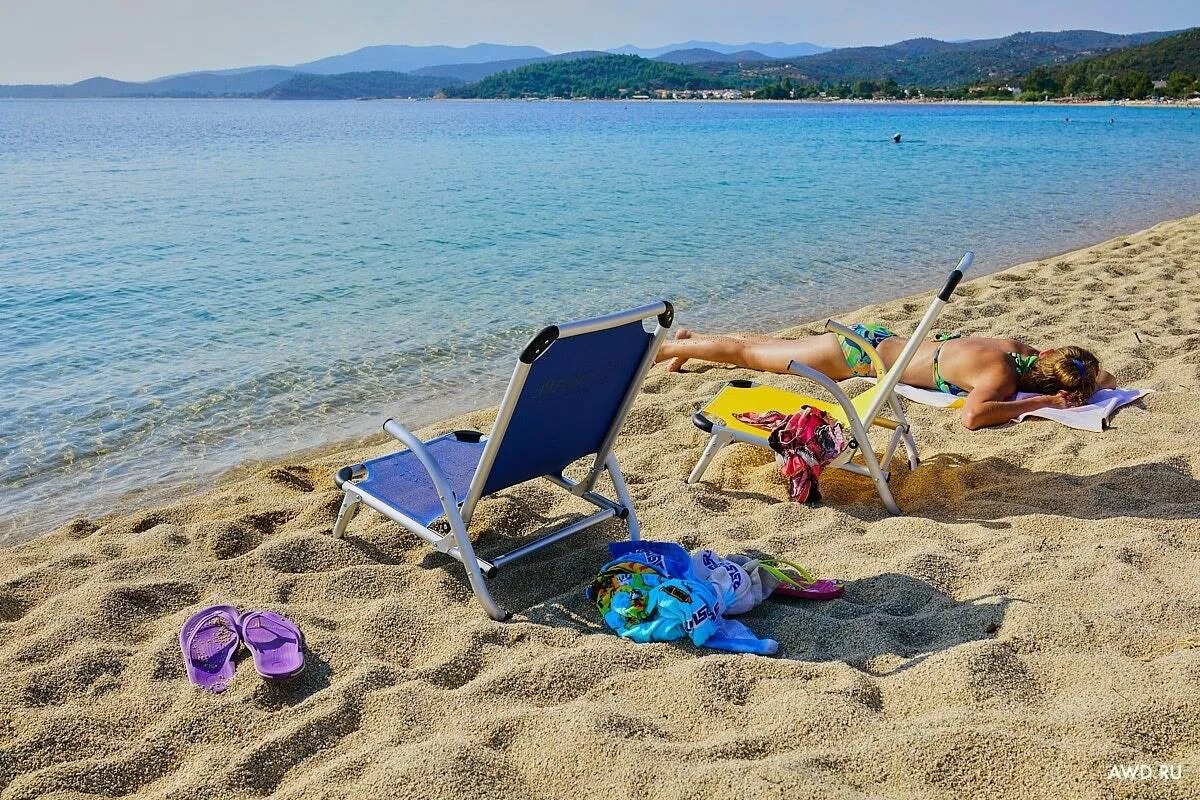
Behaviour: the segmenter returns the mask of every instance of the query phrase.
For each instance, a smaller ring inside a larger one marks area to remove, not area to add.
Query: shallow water
[[[496,401],[520,343],[539,326],[666,296],[687,325],[764,329],[936,285],[965,248],[977,250],[979,269],[998,268],[1200,210],[1200,114],[1181,109],[769,104],[104,100],[0,102],[0,541],[22,540],[81,510],[106,511],[125,491],[202,479],[247,458],[265,457],[372,430],[389,414],[417,425]]]

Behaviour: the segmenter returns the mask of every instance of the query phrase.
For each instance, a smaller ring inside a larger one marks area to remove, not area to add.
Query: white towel
[[[1085,405],[1063,409],[1051,408],[1042,408],[1020,415],[1017,420],[1023,420],[1032,416],[1046,418],[1075,429],[1101,433],[1118,409],[1137,400],[1147,394],[1150,390],[1131,388],[1126,389],[1102,389],[1095,393]],[[1026,393],[1018,393],[1017,400],[1036,395]]]
[[[1020,415],[1018,421],[1033,416],[1049,419],[1074,429],[1101,432],[1118,409],[1143,397],[1152,390],[1130,388],[1126,389],[1103,389],[1096,392],[1086,405],[1065,409],[1043,408]],[[902,384],[896,387],[897,394],[915,402],[939,408],[961,408],[963,398],[941,392]],[[1028,393],[1018,393],[1016,399],[1024,399],[1035,395]]]

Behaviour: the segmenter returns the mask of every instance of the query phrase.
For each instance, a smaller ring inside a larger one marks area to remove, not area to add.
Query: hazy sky
[[[468,44],[480,41],[537,45],[554,52],[582,49],[605,49],[628,43],[651,46],[690,39],[734,41],[809,41],[829,46],[880,44],[921,35],[955,39],[999,36],[1021,30],[1097,29],[1116,32],[1174,29],[1200,24],[1200,8],[1194,0],[1016,2],[980,3],[967,0],[862,0],[850,3],[770,0],[595,0],[416,0],[91,0],[0,0],[0,83],[69,82],[100,74],[133,81],[182,71],[273,63],[292,64],[375,44]]]

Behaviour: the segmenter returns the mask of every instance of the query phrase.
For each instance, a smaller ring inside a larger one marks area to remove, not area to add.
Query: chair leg
[[[885,472],[889,470],[892,459],[898,446],[902,442],[903,429],[899,426],[893,433],[889,440],[888,446],[880,463],[881,470]]]
[[[499,621],[506,621],[512,616],[494,600],[488,589],[477,558],[461,517],[457,511],[447,519],[457,543],[459,552],[462,556],[460,560],[466,571],[471,589],[490,618]]]
[[[900,506],[896,505],[895,499],[892,495],[892,487],[888,487],[888,476],[880,466],[880,460],[875,455],[875,451],[869,440],[865,446],[859,445],[859,451],[863,453],[863,461],[866,465],[866,469],[871,475],[871,480],[875,482],[875,491],[879,493],[884,506],[895,515],[901,515]]]
[[[919,452],[911,433],[911,426],[903,410],[903,405],[893,392],[890,401],[890,406],[896,419],[903,427],[902,442],[907,453],[910,470],[915,470],[920,464]]]
[[[902,515],[902,511],[897,504],[890,490],[887,477],[881,468],[873,449],[869,445],[860,448],[865,462],[878,493],[883,503],[889,512],[896,515]]]
[[[345,492],[332,533],[335,538],[342,538],[348,525],[357,514],[361,504],[361,498],[356,494],[349,492]]]
[[[907,452],[910,470],[915,470],[920,464],[920,460],[917,446],[911,434],[910,429],[906,426],[902,441]]]
[[[725,446],[732,442],[732,436],[723,431],[713,433],[701,457],[687,479],[687,483],[693,484],[699,481],[717,453]]]
[[[615,456],[611,451],[606,458],[605,463],[615,490],[618,500],[626,512],[626,521],[631,542],[640,539],[640,528],[629,491]]]
[[[872,476],[878,492],[883,503],[889,512],[898,516],[903,515],[902,511],[895,500],[890,490],[887,480],[881,476]]]

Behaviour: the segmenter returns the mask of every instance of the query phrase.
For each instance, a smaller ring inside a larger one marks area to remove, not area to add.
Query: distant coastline
[[[551,54],[536,48],[477,45],[484,50],[381,46],[290,67],[257,67],[180,74],[140,83],[97,77],[66,85],[0,85],[0,97],[41,98],[153,97],[157,98],[380,99],[435,97],[490,99],[589,99],[818,100],[957,101],[988,100],[1069,103],[1200,99],[1200,27],[1182,31],[1112,34],[1095,31],[1025,32],[991,40],[961,42],[915,39],[878,47],[845,48],[778,57],[752,50],[724,53],[698,46],[654,55],[636,48]],[[469,50],[477,59],[504,58],[447,63],[446,58],[464,58]]]
[[[829,98],[805,98],[796,100],[743,98],[562,98],[558,97],[498,98],[474,98],[397,96],[393,97],[364,97],[321,99],[312,98],[310,102],[439,102],[470,104],[499,103],[508,104],[531,103],[606,103],[700,104],[705,103],[767,105],[936,106],[1029,107],[1108,107],[1200,109],[1200,97],[1183,100],[1107,100],[1058,98],[1045,101],[932,98],[891,99]],[[251,96],[205,96],[187,97],[163,96],[94,97],[0,97],[0,102],[116,101],[121,102],[168,101],[273,101],[277,99]]]

